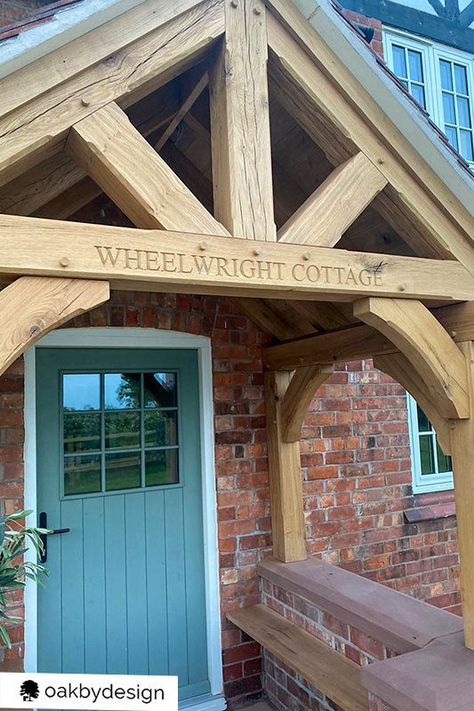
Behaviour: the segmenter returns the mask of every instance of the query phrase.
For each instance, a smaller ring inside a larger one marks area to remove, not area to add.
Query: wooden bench
[[[341,654],[333,650],[313,636],[262,604],[235,610],[227,614],[227,618],[277,658],[338,705],[348,711],[367,711],[368,707],[367,691],[361,686],[361,668],[355,663]]]

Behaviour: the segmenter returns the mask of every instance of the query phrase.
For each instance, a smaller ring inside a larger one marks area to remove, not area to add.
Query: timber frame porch
[[[466,646],[474,650],[474,483],[472,464],[474,448],[474,249],[472,216],[300,14],[287,0],[148,0],[109,23],[0,81],[0,276],[5,287],[0,293],[0,373],[45,333],[107,300],[110,288],[235,296],[245,314],[275,339],[264,355],[271,486],[274,557],[286,563],[306,558],[299,442],[303,420],[311,399],[339,361],[369,357],[413,395],[434,424],[444,451],[453,456]],[[88,205],[104,193],[120,208],[132,226],[119,227],[87,223]]]

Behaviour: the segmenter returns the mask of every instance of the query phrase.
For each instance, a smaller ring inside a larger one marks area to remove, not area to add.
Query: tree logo
[[[39,686],[35,681],[31,680],[27,680],[22,683],[20,690],[20,695],[24,701],[30,702],[38,698],[39,694]]]

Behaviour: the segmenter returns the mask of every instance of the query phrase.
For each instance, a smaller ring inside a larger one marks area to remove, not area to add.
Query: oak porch
[[[311,28],[285,0],[182,0],[178,3],[149,0],[105,26],[1,82],[0,163],[0,275],[9,284],[2,292],[0,372],[44,333],[106,300],[110,288],[236,295],[244,312],[276,339],[265,355],[274,555],[284,561],[301,560],[306,556],[299,453],[301,427],[308,404],[337,361],[374,356],[377,367],[396,378],[418,401],[435,424],[443,447],[453,458],[460,547],[466,646],[474,649],[474,499],[470,452],[474,450],[474,249],[471,216]],[[136,227],[131,228],[79,223],[67,219],[104,191]],[[313,155],[314,184],[303,183],[290,169],[298,154],[284,138],[288,125]],[[197,139],[181,149],[166,141],[182,123]],[[65,66],[59,78],[50,67],[61,56]],[[198,101],[209,92],[208,114]],[[279,110],[270,117],[270,99]],[[390,231],[390,254],[384,251]]]

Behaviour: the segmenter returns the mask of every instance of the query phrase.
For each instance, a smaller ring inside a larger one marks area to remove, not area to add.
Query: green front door
[[[38,513],[46,512],[48,529],[70,528],[69,532],[48,537],[47,554],[48,577],[38,593],[38,670],[45,672],[178,675],[181,700],[209,692],[205,598],[198,374],[197,354],[194,350],[42,349],[37,350],[37,389]]]

